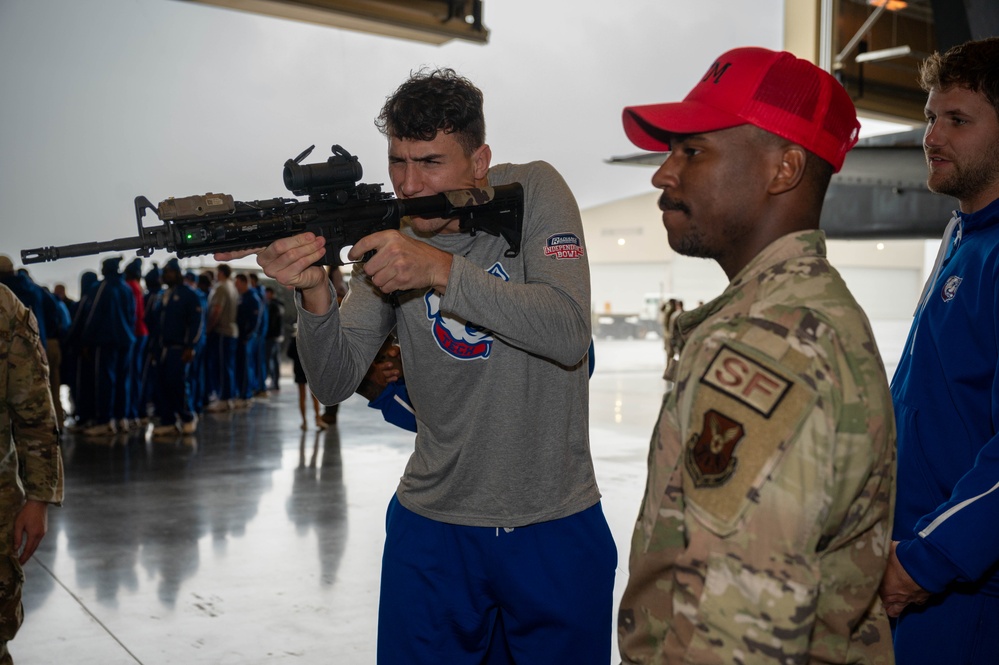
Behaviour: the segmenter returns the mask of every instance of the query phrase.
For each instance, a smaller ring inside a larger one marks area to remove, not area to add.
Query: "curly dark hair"
[[[385,136],[411,140],[432,141],[440,130],[449,135],[453,133],[467,155],[485,143],[485,125],[482,93],[472,82],[449,68],[430,70],[425,68],[410,74],[410,78],[405,82],[388,98],[375,121],[376,126]]]
[[[924,91],[928,92],[934,88],[945,89],[955,85],[983,94],[999,115],[999,36],[985,39],[967,42],[949,49],[945,54],[935,53],[927,58],[921,66],[919,82]]]

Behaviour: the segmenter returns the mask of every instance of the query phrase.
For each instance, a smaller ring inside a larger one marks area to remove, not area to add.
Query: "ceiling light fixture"
[[[908,2],[904,0],[868,0],[868,5],[878,7],[885,6],[886,9],[890,11],[899,11],[904,9],[908,6]]]
[[[906,45],[876,50],[857,54],[854,59],[858,63],[873,62],[905,57],[913,54],[911,47]]]

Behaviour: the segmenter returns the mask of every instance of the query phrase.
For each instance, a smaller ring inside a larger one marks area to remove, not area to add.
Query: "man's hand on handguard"
[[[443,295],[447,287],[453,256],[418,240],[405,236],[393,229],[372,234],[361,239],[348,253],[348,260],[359,261],[368,251],[375,250],[374,256],[365,263],[364,270],[374,284],[384,293],[431,287]]]

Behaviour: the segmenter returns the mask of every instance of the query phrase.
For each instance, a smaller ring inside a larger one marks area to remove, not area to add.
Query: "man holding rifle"
[[[561,176],[547,163],[490,166],[480,91],[466,79],[447,69],[416,72],[388,99],[376,123],[388,139],[389,173],[396,195],[403,200],[458,189],[521,182],[526,193],[522,249],[516,257],[506,256],[507,242],[491,235],[458,233],[458,219],[412,218],[402,229],[377,232],[358,241],[348,255],[355,262],[374,249],[373,258],[355,265],[349,294],[338,308],[323,268],[312,266],[325,255],[325,239],[309,233],[279,240],[257,254],[264,273],[298,290],[300,354],[312,389],[325,404],[342,401],[354,392],[386,337],[395,329],[418,425],[416,447],[388,510],[379,615],[378,663],[459,663],[500,662],[607,663],[610,659],[612,594],[617,552],[601,509],[588,443],[587,349],[590,342],[589,276],[578,206]],[[224,261],[241,253],[225,253],[215,257]]]

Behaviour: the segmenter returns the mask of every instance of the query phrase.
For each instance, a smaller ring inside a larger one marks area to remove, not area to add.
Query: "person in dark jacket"
[[[265,340],[266,371],[264,384],[265,388],[276,391],[280,391],[280,367],[281,363],[280,356],[281,347],[284,341],[284,327],[285,305],[277,298],[273,287],[266,287],[265,291],[266,305],[268,312],[268,322]]]
[[[0,282],[8,287],[26,307],[30,309],[35,316],[39,330],[43,349],[47,343],[47,337],[46,322],[51,318],[46,316],[46,295],[41,288],[32,281],[25,271],[15,271],[12,260],[7,255],[0,255]]]
[[[205,351],[207,344],[207,335],[204,331],[195,347],[195,354],[189,371],[192,397],[192,406],[194,413],[200,415],[203,411],[205,403]],[[198,296],[202,311],[202,325],[204,329],[207,323],[208,299],[208,289],[202,290],[199,285],[199,277],[194,273],[189,271],[184,274],[184,283]]]
[[[156,311],[159,318],[157,328],[159,336],[157,367],[157,382],[154,392],[155,411],[159,423],[153,428],[153,436],[159,436],[180,433],[193,434],[197,427],[197,417],[193,411],[191,376],[191,368],[204,333],[204,316],[201,300],[197,293],[184,283],[178,259],[172,259],[163,267],[162,276],[166,289],[159,298],[160,304]]]
[[[72,321],[64,343],[64,362],[72,367],[70,374],[70,398],[73,408],[70,430],[82,430],[95,425],[95,379],[92,349],[83,343],[83,331],[84,323],[88,317],[94,294],[93,286],[99,279],[95,271],[85,271],[80,277],[80,289],[81,297],[73,309]]]
[[[161,271],[155,261],[144,277],[145,286],[143,319],[147,329],[147,336],[140,369],[139,379],[142,389],[139,397],[140,403],[138,407],[140,422],[147,423],[154,403],[153,390],[157,380],[156,375],[157,368],[155,360],[157,356],[158,335],[154,328],[155,324],[158,320],[158,314],[154,310],[159,306],[162,284]]]
[[[119,267],[122,257],[114,257],[105,260],[102,265],[103,279],[91,287],[91,303],[83,324],[82,335],[83,344],[93,349],[93,362],[96,380],[96,401],[95,416],[96,424],[83,430],[84,436],[104,436],[116,433],[127,412],[130,387],[128,366],[132,347],[135,341],[135,300],[131,289],[125,282]]]
[[[251,287],[246,274],[238,274],[234,280],[239,299],[237,310],[238,342],[236,357],[236,369],[237,407],[248,407],[253,398],[257,367],[255,351],[262,307],[260,300],[255,290]]]
[[[268,393],[266,384],[267,374],[266,337],[269,326],[269,310],[266,299],[265,288],[261,283],[258,274],[253,271],[247,274],[249,281],[249,288],[254,291],[260,304],[260,314],[252,352],[253,358],[253,384],[251,388],[253,396],[267,397]]]
[[[129,395],[128,410],[125,417],[128,423],[132,425],[138,425],[141,417],[145,415],[142,398],[143,392],[142,376],[148,337],[148,330],[145,320],[145,305],[146,295],[140,282],[141,278],[141,258],[136,258],[126,266],[124,271],[126,283],[132,291],[135,302],[136,311],[134,332],[136,340],[131,351],[128,370],[130,391]]]

